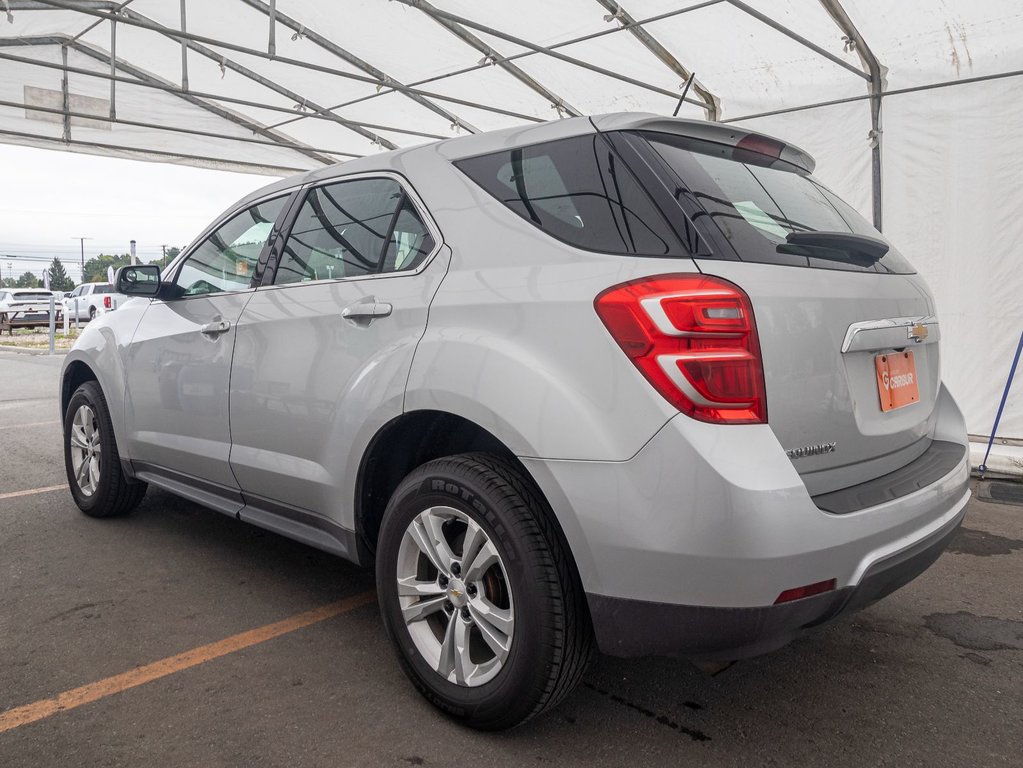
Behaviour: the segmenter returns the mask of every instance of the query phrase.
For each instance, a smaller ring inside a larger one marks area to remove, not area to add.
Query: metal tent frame
[[[770,34],[780,34],[866,83],[866,94],[728,118],[727,123],[861,100],[869,100],[872,208],[875,226],[882,225],[882,106],[886,95],[1019,74],[1005,73],[887,92],[886,69],[851,20],[840,0],[817,0],[860,59],[858,67],[741,0],[706,0],[638,20],[628,9],[628,1],[592,0],[594,13],[602,13],[606,28],[545,46],[474,19],[438,8],[426,0],[396,0],[449,32],[454,46],[468,46],[482,56],[476,64],[406,83],[277,6],[277,0],[233,0],[266,18],[266,46],[258,48],[196,33],[188,25],[188,0],[179,0],[179,28],[160,23],[131,7],[134,0],[0,0],[9,21],[18,13],[70,11],[83,20],[80,33],[0,37],[0,60],[63,72],[61,108],[2,100],[0,107],[62,117],[62,137],[0,129],[0,141],[32,140],[94,151],[116,150],[183,162],[217,163],[218,157],[158,147],[124,148],[78,137],[74,127],[83,120],[198,137],[224,142],[273,147],[294,153],[296,163],[245,161],[233,163],[245,171],[283,173],[360,156],[352,147],[331,149],[314,146],[290,134],[310,121],[330,125],[364,143],[366,152],[481,130],[465,111],[499,116],[522,123],[583,114],[571,97],[522,67],[523,63],[551,60],[605,79],[610,87],[623,84],[664,98],[665,113],[680,99],[702,110],[707,119],[719,120],[728,94],[714,93],[677,54],[671,52],[650,28],[658,22],[722,5],[756,20]],[[563,49],[600,38],[627,32],[679,84],[676,91],[567,53]],[[159,90],[231,125],[233,130],[218,131],[117,116],[117,91],[126,87]],[[442,90],[456,79],[490,67],[498,68],[547,106],[546,116],[537,104],[532,114],[483,99],[462,98]],[[181,45],[181,69],[175,83],[117,55],[118,28],[140,29]],[[447,132],[359,119],[353,113],[374,100],[395,95],[447,125]],[[267,101],[241,98],[229,87],[218,93],[190,87],[188,68],[191,54],[216,63],[223,74],[229,71],[267,92]],[[330,77],[375,90],[328,106],[281,82],[285,69]],[[109,115],[72,109],[68,83],[71,75],[109,81]],[[335,64],[281,55],[277,39],[278,28],[292,31],[292,40],[306,40]],[[101,25],[109,25],[109,48],[105,49],[81,38]],[[61,64],[30,55],[39,47],[60,49]],[[71,52],[107,66],[106,70],[68,64]],[[275,123],[245,114],[245,110],[282,115]],[[515,53],[501,53],[488,39],[507,44]],[[682,86],[692,78],[692,97],[681,93]],[[11,52],[25,46],[27,55]]]

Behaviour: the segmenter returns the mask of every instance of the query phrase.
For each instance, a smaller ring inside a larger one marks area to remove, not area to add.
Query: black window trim
[[[291,288],[328,283],[356,281],[415,275],[426,269],[444,245],[443,235],[422,199],[405,176],[387,169],[346,174],[305,184],[296,190],[296,195],[288,210],[276,239],[268,251],[268,259],[258,290],[265,290]],[[386,251],[399,215],[406,201],[410,201],[416,213],[434,240],[434,247],[415,268],[385,272],[377,272],[343,277],[278,284],[274,283],[281,253],[309,193],[314,189],[350,181],[382,178],[394,181],[400,186],[401,194],[388,226],[388,236],[384,243],[384,251],[381,256],[381,266],[386,256]]]
[[[518,220],[524,221],[551,239],[583,252],[605,255],[644,258],[692,258],[689,248],[663,207],[643,182],[642,177],[623,155],[604,131],[595,131],[539,141],[498,150],[491,150],[473,155],[469,155],[452,160],[452,165],[470,182],[485,192]],[[624,251],[602,250],[588,248],[564,239],[540,227],[535,221],[521,215],[506,205],[502,199],[479,183],[460,166],[464,162],[508,152],[525,150],[558,142],[600,137],[611,152],[633,177],[637,185],[663,221],[667,229],[674,237],[674,243],[668,243],[670,251],[664,254],[646,254]]]

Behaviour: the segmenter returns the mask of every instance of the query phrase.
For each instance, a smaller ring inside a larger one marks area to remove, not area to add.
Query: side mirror
[[[115,291],[130,296],[156,297],[160,290],[161,282],[159,265],[137,265],[122,267],[117,270],[114,281]]]

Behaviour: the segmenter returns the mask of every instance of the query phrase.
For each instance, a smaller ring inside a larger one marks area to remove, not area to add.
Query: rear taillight
[[[111,297],[109,296],[104,296],[103,303],[105,309],[110,309],[112,305],[111,302]]]
[[[609,288],[597,296],[594,303],[598,315],[625,353],[658,392],[682,412],[696,419],[717,423],[763,423],[767,421],[765,386],[760,350],[751,303],[745,293],[732,283],[700,274],[685,274],[648,277]]]

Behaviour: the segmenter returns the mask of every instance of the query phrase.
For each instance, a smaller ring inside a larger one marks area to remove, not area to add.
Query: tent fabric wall
[[[401,146],[569,115],[628,110],[671,114],[688,71],[696,77],[680,116],[729,120],[798,144],[818,158],[818,176],[869,218],[872,206],[870,88],[863,59],[833,14],[840,5],[883,68],[881,123],[884,229],[933,287],[942,322],[943,377],[963,406],[971,434],[988,435],[1023,319],[1023,283],[1017,251],[1023,235],[1021,170],[1023,163],[1023,7],[1015,0],[661,0],[516,0],[344,0],[186,0],[188,40],[182,64],[181,3],[157,0],[67,2],[63,0],[2,0],[0,12],[0,141],[280,175]],[[43,89],[52,106],[62,87],[61,46],[68,46],[70,102],[100,117],[111,94],[109,55],[116,26],[116,121],[103,125],[73,117],[66,132],[62,116],[25,111],[26,87]],[[999,435],[1023,442],[1023,380],[1009,401]],[[624,26],[626,18],[640,21],[659,51]]]

